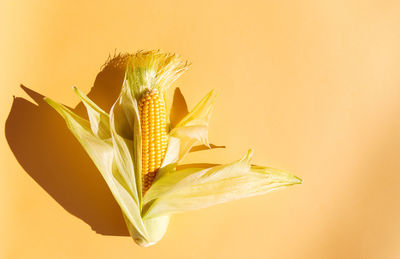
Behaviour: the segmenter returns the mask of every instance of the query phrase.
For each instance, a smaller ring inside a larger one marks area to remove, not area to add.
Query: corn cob
[[[160,167],[165,155],[167,146],[167,134],[166,113],[166,109],[163,96],[155,89],[147,90],[139,101],[139,108],[142,138],[142,188],[143,194],[149,189],[156,176],[157,171]]]

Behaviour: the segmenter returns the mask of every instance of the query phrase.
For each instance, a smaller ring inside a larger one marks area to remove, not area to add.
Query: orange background
[[[317,0],[295,1],[250,1],[0,1],[0,8],[0,121],[5,133],[1,139],[0,156],[2,168],[0,176],[0,258],[353,258],[400,258],[400,3],[396,1],[325,1]],[[218,91],[218,98],[210,130],[210,140],[216,145],[226,145],[225,149],[192,153],[185,162],[229,162],[242,156],[250,146],[255,150],[254,163],[290,170],[305,180],[303,184],[266,195],[173,216],[168,232],[160,243],[150,248],[140,248],[128,237],[119,211],[100,175],[56,114],[41,102],[42,94],[75,108],[79,101],[70,87],[77,86],[93,99],[108,108],[115,95],[122,76],[118,70],[99,72],[110,54],[155,48],[178,53],[192,62],[192,66],[175,85],[180,88],[190,108],[213,87]]]

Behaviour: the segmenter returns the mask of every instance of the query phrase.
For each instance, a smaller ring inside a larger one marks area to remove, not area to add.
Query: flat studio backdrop
[[[400,3],[396,1],[332,1],[324,0],[288,1],[56,1],[6,1],[0,2],[0,120],[3,130],[0,147],[0,258],[11,258],[289,258],[400,258],[400,227],[400,97]],[[158,49],[178,53],[193,64],[167,93],[169,99],[178,101],[182,111],[190,109],[212,88],[217,91],[217,100],[210,126],[210,142],[223,148],[194,152],[185,159],[184,163],[227,163],[242,156],[250,147],[254,149],[254,163],[287,170],[302,178],[303,184],[265,195],[232,202],[197,211],[174,215],[166,235],[157,245],[147,248],[137,247],[129,236],[119,208],[98,171],[55,111],[42,101],[44,95],[61,102],[85,117],[84,108],[72,90],[75,85],[107,111],[119,93],[124,73],[118,62],[118,54],[135,52],[140,49]]]

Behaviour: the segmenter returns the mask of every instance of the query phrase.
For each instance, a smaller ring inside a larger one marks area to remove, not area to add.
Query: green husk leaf
[[[82,102],[85,106],[86,107],[92,131],[96,136],[102,139],[107,139],[111,137],[110,133],[109,116],[108,114],[99,107],[82,92],[76,87],[72,87],[77,95],[78,95]]]
[[[170,133],[170,142],[167,149],[165,161],[172,162],[179,162],[190,150],[197,143],[203,144],[209,147],[208,136],[208,130],[209,122],[214,105],[216,96],[215,91],[211,90],[194,108],[194,109],[183,118]],[[163,166],[167,164],[163,162]]]
[[[64,106],[48,98],[44,100],[55,109],[65,120],[68,127],[81,144],[93,161],[105,180],[117,202],[120,206],[126,218],[135,226],[136,232],[135,239],[148,240],[148,235],[141,216],[141,209],[138,205],[137,200],[133,197],[131,192],[126,189],[126,185],[121,178],[121,175],[115,162],[113,143],[109,139],[103,140],[92,133],[89,121],[86,120],[78,116]]]
[[[112,107],[110,114],[110,119],[111,133],[115,156],[116,163],[122,178],[121,184],[126,185],[132,196],[141,207],[141,178],[140,174],[141,170],[140,133],[139,118],[136,100],[132,99],[129,89],[123,87],[123,88],[119,97]]]
[[[250,162],[252,155],[251,149],[244,158],[230,164],[204,169],[187,169],[164,175],[157,180],[149,190],[149,197],[145,197],[146,202],[151,202],[151,206],[147,211],[144,218],[150,218],[162,215],[167,215],[184,211],[198,209],[241,198],[259,195],[284,187],[296,184],[301,183],[301,179],[295,176],[285,172],[271,168],[255,166],[251,166]]]
[[[162,196],[170,191],[183,179],[189,176],[204,170],[203,168],[188,168],[181,170],[177,171],[173,170],[170,170],[161,175],[155,180],[150,188],[146,193],[144,197],[144,205]]]

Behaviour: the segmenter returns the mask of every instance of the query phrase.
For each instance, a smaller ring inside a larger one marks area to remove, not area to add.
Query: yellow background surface
[[[323,1],[317,0],[295,1],[249,1],[0,1],[0,121],[3,128],[0,150],[1,168],[0,183],[0,258],[352,258],[400,258],[400,3],[396,1]],[[121,79],[120,71],[102,71],[102,65],[115,53],[158,48],[179,54],[192,62],[192,67],[173,85],[180,88],[190,108],[213,87],[217,90],[218,98],[210,129],[210,142],[227,148],[192,153],[185,162],[225,163],[240,158],[251,146],[255,151],[254,163],[288,170],[303,178],[304,184],[265,195],[173,216],[168,232],[160,243],[150,248],[139,248],[128,236],[119,210],[101,177],[56,113],[41,102],[41,95],[46,95],[73,108],[80,103],[70,87],[76,86],[86,93],[106,108],[112,103]]]

